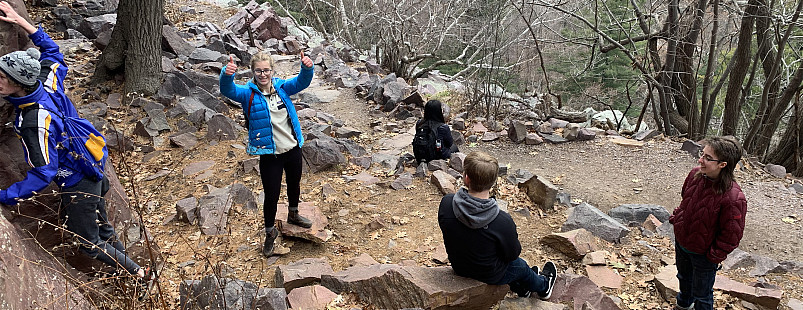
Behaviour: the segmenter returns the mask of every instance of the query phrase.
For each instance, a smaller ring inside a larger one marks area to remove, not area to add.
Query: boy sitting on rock
[[[526,261],[519,257],[521,247],[514,222],[509,214],[500,210],[494,198],[490,196],[490,190],[497,180],[498,168],[498,161],[486,153],[474,151],[464,159],[464,187],[460,188],[457,193],[444,196],[439,206],[438,219],[448,257],[456,274],[493,285],[509,284],[511,290],[521,297],[529,297],[533,291],[544,301],[550,298],[557,274],[556,265],[552,262],[547,262],[540,274],[537,266],[529,267]]]

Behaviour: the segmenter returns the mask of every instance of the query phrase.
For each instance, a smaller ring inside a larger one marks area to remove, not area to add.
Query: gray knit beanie
[[[18,51],[10,53],[0,57],[0,70],[13,81],[24,86],[31,86],[36,85],[39,74],[41,69],[41,65],[39,61],[40,53],[36,48],[30,48],[25,51]]]

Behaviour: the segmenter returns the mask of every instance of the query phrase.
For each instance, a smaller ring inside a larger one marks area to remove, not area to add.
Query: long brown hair
[[[721,162],[725,162],[728,164],[720,170],[719,177],[714,181],[715,191],[719,194],[729,191],[735,181],[734,171],[736,167],[741,159],[742,153],[742,148],[739,142],[732,136],[716,136],[704,139],[701,143],[704,146],[709,146],[714,153],[718,157]],[[701,177],[700,172],[697,177]]]

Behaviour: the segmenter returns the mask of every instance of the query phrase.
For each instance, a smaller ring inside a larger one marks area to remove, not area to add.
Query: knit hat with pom
[[[40,53],[36,48],[30,48],[25,51],[18,51],[10,53],[0,57],[0,70],[13,81],[21,85],[28,86],[36,85],[39,74],[41,69],[41,65],[39,61]]]

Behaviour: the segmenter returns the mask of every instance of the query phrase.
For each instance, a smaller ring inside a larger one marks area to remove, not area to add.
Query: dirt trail
[[[503,163],[510,163],[513,169],[523,168],[554,181],[574,198],[587,202],[605,211],[625,203],[645,203],[665,206],[670,211],[679,205],[682,184],[689,171],[696,165],[696,160],[680,149],[681,144],[667,140],[653,141],[642,147],[629,147],[606,142],[607,138],[598,138],[594,141],[538,146],[515,145],[508,142],[496,142],[489,145],[481,145],[477,148],[495,155]],[[746,251],[753,252],[780,260],[799,260],[803,255],[803,231],[799,222],[791,224],[782,221],[783,218],[795,214],[800,215],[803,210],[803,197],[788,190],[783,180],[773,178],[762,171],[747,170],[737,173],[737,179],[748,201],[748,211],[745,234],[740,246]]]

